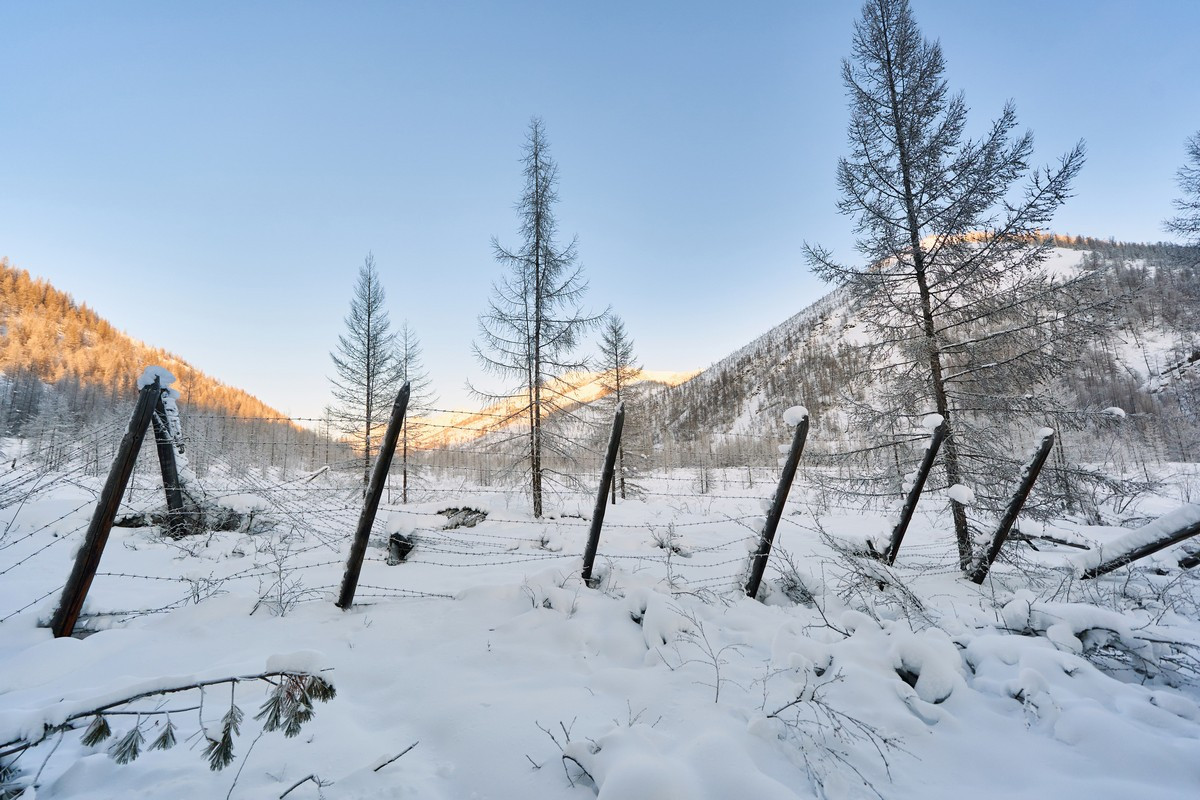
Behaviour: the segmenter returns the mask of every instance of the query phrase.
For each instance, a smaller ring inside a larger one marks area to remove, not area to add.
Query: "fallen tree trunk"
[[[1091,579],[1115,570],[1125,565],[1200,534],[1200,504],[1187,504],[1143,526],[1129,531],[1106,545],[1080,557],[1076,563],[1082,579]]]

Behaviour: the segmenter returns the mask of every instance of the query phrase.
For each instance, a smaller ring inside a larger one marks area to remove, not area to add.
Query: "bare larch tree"
[[[1190,137],[1186,143],[1187,163],[1177,171],[1177,178],[1182,196],[1174,201],[1174,205],[1179,213],[1165,223],[1168,231],[1181,237],[1187,245],[1200,246],[1200,131]]]
[[[600,351],[598,367],[601,373],[600,382],[610,397],[614,409],[630,398],[630,390],[640,374],[641,370],[634,353],[634,342],[627,334],[624,323],[620,316],[610,313],[601,327]],[[623,500],[627,495],[624,435],[618,450],[616,475],[612,485],[611,501],[615,504],[618,492]],[[631,409],[626,409],[626,432],[631,431],[632,427],[629,423]]]
[[[419,441],[425,428],[419,417],[436,399],[431,388],[431,380],[423,362],[423,350],[419,337],[405,319],[396,335],[396,355],[400,384],[408,382],[410,389],[408,412],[405,416],[399,438],[401,478],[401,502],[407,504],[409,494],[409,478],[414,466],[410,462],[410,447]]]
[[[838,162],[839,210],[855,219],[856,246],[866,265],[853,267],[835,261],[827,248],[806,244],[806,255],[817,276],[848,288],[860,315],[873,329],[870,359],[874,389],[852,405],[862,429],[882,438],[916,430],[915,420],[932,411],[943,416],[948,431],[942,454],[947,486],[974,479],[985,507],[992,486],[995,506],[1004,500],[996,465],[1015,471],[1012,425],[1045,425],[1058,403],[1050,385],[1077,351],[1105,330],[1104,314],[1093,313],[1099,288],[1090,273],[1056,276],[1044,267],[1051,243],[1041,232],[1070,193],[1070,187],[1085,158],[1081,141],[1051,167],[1031,168],[1032,133],[1014,135],[1017,117],[1011,101],[979,139],[966,138],[967,107],[962,95],[949,93],[940,44],[923,38],[905,0],[867,0],[855,25],[851,58],[843,62],[843,78],[850,104],[849,154]],[[973,547],[965,507],[951,504],[961,565],[969,565]]]
[[[584,314],[579,303],[587,288],[578,258],[576,237],[563,247],[556,242],[557,228],[554,206],[557,201],[558,169],[550,155],[543,122],[535,116],[530,123],[522,158],[525,183],[517,207],[520,243],[516,248],[506,248],[494,237],[492,243],[495,259],[508,270],[507,275],[494,285],[488,308],[479,318],[479,336],[472,349],[485,370],[516,382],[509,392],[495,393],[471,389],[487,400],[505,400],[514,395],[524,398],[515,415],[526,420],[528,431],[528,468],[534,516],[541,517],[543,510],[543,482],[546,472],[543,456],[548,444],[544,422],[561,404],[562,397],[555,381],[570,371],[585,369],[586,361],[573,355],[582,337],[601,317]]]
[[[373,255],[369,253],[359,270],[349,312],[345,318],[346,332],[339,335],[336,350],[330,353],[336,373],[330,378],[333,403],[330,410],[333,423],[362,455],[364,487],[369,481],[376,431],[386,425],[401,382],[401,375],[396,349],[396,339],[384,306],[385,294]]]

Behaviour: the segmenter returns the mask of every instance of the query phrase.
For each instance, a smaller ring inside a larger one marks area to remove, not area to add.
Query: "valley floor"
[[[927,496],[894,569],[852,552],[889,525],[889,515],[839,507],[797,485],[758,601],[738,590],[772,484],[732,471],[715,475],[700,495],[693,474],[665,474],[644,482],[649,495],[610,506],[600,544],[600,582],[590,589],[579,578],[592,498],[559,496],[549,518],[534,520],[522,495],[463,483],[426,486],[412,504],[383,508],[353,609],[344,612],[332,605],[358,509],[357,493],[324,476],[226,493],[221,502],[246,514],[242,530],[171,541],[153,527],[115,528],[85,610],[86,637],[54,640],[45,626],[93,508],[99,481],[54,479],[0,516],[0,742],[29,741],[71,716],[136,694],[282,669],[320,674],[337,689],[293,738],[264,730],[256,714],[272,688],[259,680],[149,697],[106,715],[113,735],[93,746],[81,743],[82,728],[52,735],[11,763],[10,795],[28,798],[534,798],[957,798],[966,797],[1193,798],[1200,779],[1200,581],[1170,551],[1096,581],[1079,582],[1069,566],[1077,550],[1042,539],[1018,545],[981,588],[958,577],[944,496]],[[244,713],[228,768],[209,770],[205,739],[218,739],[231,699]],[[1071,542],[1099,544],[1122,531],[1065,520],[1024,530]],[[1164,493],[1136,510],[1152,517],[1179,505],[1197,485],[1181,467]],[[385,536],[393,531],[414,537],[417,546],[404,563],[386,564]],[[121,765],[109,753],[136,726],[146,739],[137,760]],[[489,513],[475,526],[451,528],[445,510],[465,506]],[[149,482],[133,495],[130,510],[149,510],[159,501]],[[147,751],[169,719],[178,731],[173,749]]]

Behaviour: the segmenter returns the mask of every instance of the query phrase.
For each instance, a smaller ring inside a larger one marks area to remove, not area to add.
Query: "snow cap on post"
[[[786,424],[790,426],[795,426],[800,424],[803,420],[809,416],[809,412],[806,407],[797,405],[789,408],[784,412],[783,418]]]
[[[161,388],[165,389],[173,384],[176,380],[172,373],[164,367],[158,366],[147,366],[137,381],[137,388],[140,390],[152,384],[157,377]]]

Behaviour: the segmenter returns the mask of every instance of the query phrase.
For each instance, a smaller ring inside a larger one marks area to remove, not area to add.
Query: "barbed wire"
[[[184,596],[151,609],[102,612],[113,618],[163,612],[249,582],[278,587],[284,576],[306,577],[342,564],[343,551],[361,513],[361,486],[342,484],[339,470],[362,469],[362,459],[330,458],[347,453],[347,443],[283,434],[218,436],[202,429],[211,420],[328,423],[328,419],[231,415],[192,415],[184,419],[189,458],[211,464],[192,488],[203,503],[236,509],[244,515],[232,535],[247,537],[254,548],[253,562],[241,568],[223,565],[203,577],[140,573],[134,570],[98,572],[98,579],[189,585]],[[745,545],[763,519],[763,512],[714,515],[708,501],[729,502],[725,509],[743,509],[742,502],[763,503],[771,499],[779,470],[765,464],[731,463],[732,449],[703,453],[703,437],[756,441],[740,458],[765,460],[778,452],[783,430],[758,433],[697,431],[692,438],[671,443],[675,451],[660,456],[661,463],[631,476],[641,499],[676,502],[669,519],[637,522],[609,518],[604,531],[649,531],[657,551],[627,552],[646,545],[632,535],[613,552],[602,546],[601,557],[614,563],[666,566],[667,578],[693,590],[738,584],[750,557]],[[593,523],[587,518],[566,513],[537,518],[491,513],[475,527],[420,526],[404,530],[406,517],[421,520],[446,515],[430,506],[454,497],[487,506],[489,496],[511,496],[524,467],[521,434],[512,437],[513,426],[422,422],[431,429],[464,431],[463,443],[414,446],[408,465],[414,476],[445,482],[450,476],[463,476],[461,485],[411,486],[420,507],[387,503],[382,509],[396,515],[390,522],[378,517],[372,532],[398,530],[415,535],[416,546],[405,562],[455,569],[551,563],[581,559],[584,553],[559,546]],[[56,443],[20,452],[17,457],[34,461],[38,453],[67,468],[51,471],[29,469],[0,477],[0,492],[43,492],[94,469],[99,452],[114,449],[102,440],[123,430],[124,423],[113,422],[72,446]],[[571,445],[580,457],[553,473],[558,486],[552,493],[568,510],[572,502],[591,504],[590,488],[598,479],[599,446],[576,438]],[[894,569],[907,574],[936,575],[960,572],[952,542],[906,544]],[[783,518],[808,534],[822,532],[814,517],[836,511],[862,514],[864,506],[839,503],[819,494],[795,492]],[[408,597],[452,598],[450,594],[383,585],[360,583],[361,597],[387,598]],[[1,553],[57,526],[93,502],[89,500],[0,546]],[[821,462],[853,454],[810,453],[797,481],[802,485],[812,469],[817,477],[830,478]],[[1,577],[81,530],[82,524],[0,570]],[[885,506],[902,499],[898,491],[862,492],[862,500]],[[702,530],[698,543],[662,539],[664,531]],[[308,602],[335,585],[296,588],[293,599]],[[161,492],[149,469],[129,490]],[[325,463],[299,476],[287,467],[292,453],[300,466]],[[0,623],[40,603],[60,586],[1,618]],[[146,494],[140,503],[125,500],[120,507],[146,514]],[[522,422],[512,415],[460,412],[465,415]],[[396,565],[384,555],[369,555],[373,575],[378,564]],[[230,447],[257,448],[258,457],[231,454]],[[893,448],[925,441],[925,436],[874,447]],[[481,485],[468,476],[495,477],[498,485]],[[313,483],[322,473],[330,473],[332,486]],[[238,496],[258,497],[262,503],[241,503]],[[762,494],[745,491],[761,480]],[[488,441],[488,436],[503,433],[507,441]],[[323,551],[337,552],[338,559],[320,558]],[[500,462],[495,466],[479,463],[480,458]],[[146,594],[168,594],[147,586]]]
[[[0,618],[0,624],[10,619],[36,605],[52,595],[56,593],[60,592],[64,589],[66,584],[65,583],[55,588],[48,591],[21,607]]]

